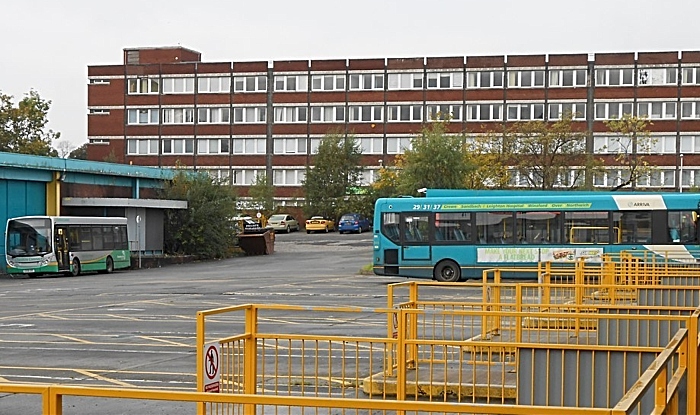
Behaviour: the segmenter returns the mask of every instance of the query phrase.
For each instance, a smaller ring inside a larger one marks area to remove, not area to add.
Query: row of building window
[[[664,188],[676,188],[677,170],[673,169],[657,169],[652,171],[647,175],[637,178],[635,186],[641,187]],[[629,171],[620,169],[610,168],[593,176],[593,186],[601,188],[611,188],[619,186],[620,184],[628,182],[629,176]],[[555,187],[570,187],[576,185],[583,185],[584,175],[579,171],[573,169],[559,175],[555,183]],[[517,171],[511,171],[509,185],[515,187],[529,187],[538,186],[540,183],[539,179],[532,175],[525,174]],[[700,187],[700,170],[691,168],[687,168],[682,171],[681,183],[683,188]],[[630,187],[630,184],[625,187]]]
[[[265,170],[252,168],[248,169],[234,168],[201,168],[197,170],[206,172],[214,179],[226,181],[235,185],[249,186],[255,183],[257,176],[265,176]],[[641,177],[636,181],[635,186],[648,188],[676,188],[677,176],[677,171],[670,169],[664,170],[660,169],[652,172],[648,175]],[[273,185],[278,186],[302,186],[305,176],[305,169],[293,168],[286,169],[273,169]],[[606,188],[617,187],[628,179],[628,171],[616,169],[610,169],[593,176],[593,187]],[[582,185],[583,176],[580,171],[572,170],[560,174],[555,187],[570,187],[576,184]],[[513,187],[531,187],[537,184],[537,179],[532,176],[516,171],[511,171],[509,185]],[[683,169],[681,183],[683,188],[700,187],[700,169]],[[378,169],[366,169],[361,172],[360,181],[362,185],[369,185],[378,179]]]
[[[197,154],[224,154],[259,155],[266,154],[266,138],[260,138],[188,138],[165,138],[161,140],[153,138],[145,139],[127,139],[127,154],[132,155],[159,155],[159,141],[163,143],[162,154],[194,154],[195,142],[197,147]],[[679,137],[678,146],[676,136],[662,136],[638,137],[635,144],[627,137],[596,135],[594,139],[594,154],[618,154],[622,153],[653,154],[676,154],[678,150],[683,154],[700,154],[700,135],[684,135]],[[316,154],[321,138],[289,137],[289,138],[273,138],[273,154],[307,154],[307,148],[311,149],[309,154]],[[356,137],[364,154],[384,154],[384,137]],[[401,154],[411,147],[411,137],[386,137],[386,154]]]
[[[347,107],[342,105],[331,106],[284,106],[274,107],[274,123],[295,123],[384,122],[384,105],[355,105]],[[167,108],[162,110],[162,121],[158,109],[128,109],[128,124],[195,124],[231,124],[231,107],[199,107],[195,112],[195,108]],[[570,102],[568,103],[536,103],[506,104],[506,121],[545,120],[545,114],[550,121],[560,119],[566,113],[572,113],[575,120],[586,120],[586,102]],[[404,105],[386,105],[386,122],[422,122],[425,114],[427,120],[446,119],[448,115],[452,121],[463,121],[462,104],[406,104]],[[653,119],[676,119],[678,103],[674,101],[637,102],[637,116]],[[503,121],[503,104],[499,103],[466,104],[466,121]],[[630,102],[596,102],[595,107],[595,120],[619,119],[624,114],[632,115],[634,104]],[[233,107],[233,123],[266,123],[266,107]],[[685,101],[680,103],[681,111],[681,119],[700,119],[700,101]],[[91,110],[91,114],[109,114],[108,110]]]
[[[191,138],[165,138],[161,140],[153,138],[145,139],[127,139],[127,155],[156,155],[161,154],[165,155],[188,154],[193,155],[196,143],[197,154],[219,154],[262,155],[266,154],[266,138],[201,138],[197,139]],[[307,147],[312,155],[317,153],[321,138],[312,138],[301,137],[297,138],[274,138],[273,143],[273,154],[307,154]],[[363,137],[357,139],[363,154],[384,154],[384,139],[380,137]],[[411,139],[407,137],[386,137],[387,154],[401,154],[411,147]],[[162,141],[162,153],[159,153],[159,145]]]
[[[212,179],[230,183],[230,184],[242,186],[249,186],[254,184],[259,176],[265,177],[265,170],[252,168],[247,169],[233,168],[198,168],[198,171],[206,172]],[[302,186],[305,178],[306,169],[292,168],[287,169],[273,169],[273,185],[278,186]],[[361,185],[369,185],[377,179],[378,174],[376,169],[367,169],[362,171],[359,178]]]
[[[384,73],[368,73],[308,75],[275,75],[273,79],[274,90],[278,92],[369,90],[386,90],[463,89],[466,80],[466,88],[544,88],[548,73],[548,87],[583,87],[588,85],[588,70],[584,68],[577,69],[492,70],[459,72],[416,72],[388,73],[385,78]],[[268,79],[266,75],[250,75],[246,76],[226,76],[196,77],[197,93],[231,93],[232,79],[234,92],[268,92]],[[679,81],[685,85],[700,85],[700,67],[682,67],[679,72],[678,67],[662,67],[658,68],[636,68],[636,84],[642,86],[677,85]],[[144,77],[128,79],[128,94],[164,94],[195,93],[195,77]],[[633,86],[635,82],[635,69],[631,67],[625,68],[605,68],[595,69],[594,81],[596,86]],[[101,79],[92,79],[91,83],[106,83]]]

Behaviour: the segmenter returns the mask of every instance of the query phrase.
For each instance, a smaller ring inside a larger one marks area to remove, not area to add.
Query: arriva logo
[[[628,207],[651,207],[651,204],[648,202],[628,202]]]

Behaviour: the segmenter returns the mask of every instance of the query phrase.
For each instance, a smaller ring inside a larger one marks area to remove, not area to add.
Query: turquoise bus
[[[51,273],[63,273],[78,276],[84,271],[94,271],[110,273],[117,269],[129,268],[131,259],[128,243],[126,218],[108,217],[32,216],[9,218],[6,228],[6,257],[7,273],[15,274],[37,275]]]
[[[461,279],[481,277],[483,270],[495,267],[517,267],[534,266],[539,262],[572,263],[578,260],[598,262],[603,254],[635,250],[652,252],[673,261],[697,262],[700,251],[697,220],[700,209],[700,193],[585,192],[563,191],[481,191],[432,189],[426,191],[426,197],[379,198],[375,203],[373,245],[373,270],[376,275],[428,278],[443,282],[455,282]]]

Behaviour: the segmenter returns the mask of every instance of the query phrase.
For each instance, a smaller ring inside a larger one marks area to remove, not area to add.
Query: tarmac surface
[[[309,234],[296,232],[276,235],[275,254],[169,266],[164,268],[123,271],[109,275],[89,274],[73,277],[51,275],[32,278],[0,275],[0,382],[25,382],[68,385],[136,387],[192,391],[196,389],[196,352],[195,347],[196,311],[248,303],[341,306],[380,308],[386,307],[386,285],[406,279],[360,275],[361,268],[371,263],[372,234]],[[194,404],[151,401],[100,400],[88,398],[64,397],[64,415],[113,414],[194,414]],[[41,414],[41,397],[23,394],[0,394],[0,415]],[[369,313],[362,324],[349,324],[343,328],[348,334],[385,336],[386,321]],[[286,324],[283,319],[270,324]],[[313,330],[314,321],[305,328]]]

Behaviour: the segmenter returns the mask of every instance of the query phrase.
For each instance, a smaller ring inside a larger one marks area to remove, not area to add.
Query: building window
[[[664,187],[668,188],[671,187],[675,187],[676,174],[674,170],[662,170],[653,170],[647,175],[639,177],[637,181],[637,185],[641,187]]]
[[[407,150],[412,148],[411,137],[387,137],[387,154],[403,154]]]
[[[223,182],[228,184],[229,179],[230,175],[229,174],[229,170],[225,168],[221,169],[213,168],[215,169],[207,169],[199,168],[198,171],[205,172],[209,175],[212,181],[221,183]]]
[[[306,154],[306,150],[307,140],[305,137],[301,137],[297,138],[274,138],[274,154]]]
[[[567,69],[565,70],[549,70],[549,87],[572,87],[587,86],[587,69]]]
[[[249,186],[254,184],[258,176],[266,177],[265,169],[257,170],[259,169],[233,169],[233,184],[236,185]]]
[[[508,88],[529,88],[544,87],[545,74],[544,70],[526,70],[518,71],[508,70]]]
[[[632,115],[633,109],[633,103],[629,102],[612,102],[608,103],[595,103],[595,119],[598,120],[617,119],[621,118],[623,114]]]
[[[368,74],[349,74],[349,90],[384,90],[384,75],[380,73]]]
[[[313,75],[311,83],[312,83],[312,91],[345,91],[345,75],[335,75],[329,74],[327,75]]]
[[[89,112],[89,114],[94,115],[108,115],[110,114],[110,110],[108,109],[90,109]]]
[[[158,78],[132,78],[128,80],[128,94],[158,94],[160,91],[160,84]]]
[[[323,107],[315,106],[311,108],[311,122],[326,122],[330,123],[335,122],[345,122],[345,106],[327,106]]]
[[[423,111],[422,105],[387,105],[387,121],[392,122],[418,122],[422,121]]]
[[[696,136],[697,135],[684,135],[680,137],[680,152],[687,154],[695,154],[700,153],[700,135]]]
[[[700,84],[700,68],[692,67],[683,67],[682,70],[682,84],[692,85],[696,84]]]
[[[596,69],[595,73],[596,75],[596,86],[632,86],[634,83],[633,72],[635,71],[631,68],[612,68],[608,69]]]
[[[132,125],[135,124],[159,124],[159,109],[128,109],[128,124]]]
[[[163,109],[163,124],[190,124],[194,123],[194,108],[169,108],[167,109]]]
[[[266,154],[266,138],[233,138],[233,154]]]
[[[473,71],[467,73],[467,88],[503,88],[503,71]]]
[[[194,154],[194,139],[163,139],[163,154]]]
[[[507,121],[519,121],[540,120],[544,120],[544,104],[509,104],[507,107]]]
[[[383,107],[374,105],[364,105],[360,106],[349,106],[349,122],[381,122],[383,119]]]
[[[637,137],[637,153],[656,154],[676,154],[676,136],[652,136],[650,137]]]
[[[391,90],[410,89],[423,89],[423,73],[389,73],[388,76],[388,80],[387,89]]]
[[[433,72],[427,74],[427,89],[459,89],[463,88],[463,82],[464,74],[461,72]]]
[[[307,123],[307,107],[274,107],[274,123]]]
[[[158,155],[158,139],[127,139],[127,155]]]
[[[362,154],[383,154],[383,139],[380,137],[360,137],[359,140],[362,151]]]
[[[197,122],[201,124],[209,123],[212,124],[230,124],[230,108],[198,108],[197,112],[198,114]]]
[[[646,117],[652,119],[676,119],[676,102],[666,102],[657,101],[653,102],[638,102],[638,117]]]
[[[90,84],[110,84],[110,79],[100,78],[92,78],[88,80]]]
[[[273,171],[273,185],[278,186],[298,186],[302,185],[305,178],[305,170],[291,169],[277,169]]]
[[[681,102],[681,118],[685,119],[689,119],[700,118],[700,101],[689,102],[688,101],[684,102]]]
[[[226,138],[209,139],[199,138],[197,141],[197,154],[228,154],[230,150],[230,139]]]
[[[696,187],[700,187],[700,170],[692,169],[684,169],[682,173],[681,184],[683,188]]]
[[[280,92],[307,91],[308,89],[307,83],[308,79],[306,75],[278,75],[274,77],[275,83],[275,91]]]
[[[630,137],[626,136],[594,136],[594,154],[632,154],[632,141]]]
[[[267,92],[267,76],[261,75],[256,76],[238,76],[234,77],[234,92]]]
[[[163,84],[163,94],[170,94],[194,93],[194,77],[188,77],[186,78],[165,78],[162,80]]]
[[[371,184],[377,180],[379,174],[377,169],[363,169],[360,174],[359,181],[361,186],[367,186]]]
[[[472,104],[467,106],[467,121],[500,121],[504,118],[502,113],[503,105],[501,104]]]
[[[230,93],[230,89],[231,77],[199,77],[198,80],[198,93]]]
[[[548,108],[549,112],[547,117],[551,120],[555,120],[562,119],[563,115],[567,114],[571,114],[574,120],[586,120],[586,103],[549,103]]]
[[[235,107],[234,110],[234,123],[266,123],[266,107]]]
[[[462,105],[452,104],[430,104],[426,106],[427,110],[427,116],[428,120],[443,120],[462,121]]]
[[[638,85],[642,86],[649,85],[677,85],[677,68],[638,68]]]

